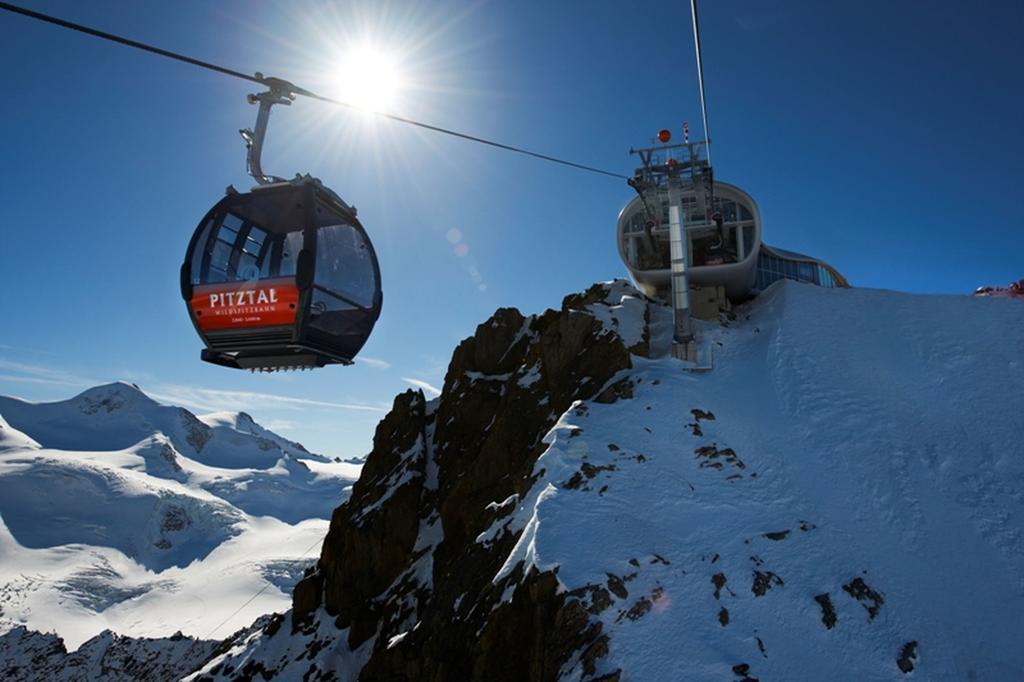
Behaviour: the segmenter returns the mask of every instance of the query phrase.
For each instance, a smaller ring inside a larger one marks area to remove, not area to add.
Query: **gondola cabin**
[[[181,272],[181,288],[193,325],[207,347],[200,353],[204,361],[228,367],[264,371],[313,368],[333,364],[349,364],[366,342],[380,314],[382,302],[380,268],[372,245],[356,215],[356,210],[315,179],[308,176],[256,187],[249,193],[230,191],[203,218],[190,241]]]

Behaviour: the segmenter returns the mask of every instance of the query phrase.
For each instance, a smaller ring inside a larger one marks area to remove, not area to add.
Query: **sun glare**
[[[398,61],[393,55],[369,45],[360,45],[350,49],[342,55],[338,72],[339,98],[357,107],[368,111],[387,112],[394,108],[403,85]]]

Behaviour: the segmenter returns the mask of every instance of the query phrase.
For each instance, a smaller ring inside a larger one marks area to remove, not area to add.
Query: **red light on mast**
[[[667,164],[669,167],[673,167],[677,165],[677,161],[673,158],[669,158],[671,159],[668,159]]]
[[[671,132],[666,129],[662,129],[658,134],[658,138],[660,142],[664,144],[669,142],[671,138]]]

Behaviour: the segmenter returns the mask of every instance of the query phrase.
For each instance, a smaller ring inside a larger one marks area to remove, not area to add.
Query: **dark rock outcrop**
[[[822,621],[827,629],[832,629],[835,625],[837,621],[837,617],[835,609],[831,601],[830,595],[827,592],[813,597],[820,607],[822,612]]]
[[[861,577],[856,577],[848,583],[842,586],[842,589],[853,598],[860,602],[867,612],[869,616],[869,620],[873,620],[877,615],[881,607],[884,603],[884,595],[871,588]]]
[[[905,674],[912,672],[914,669],[914,664],[918,656],[917,652],[918,642],[913,640],[904,644],[897,659],[897,665],[901,672]]]
[[[632,367],[630,348],[589,309],[610,303],[610,285],[597,285],[584,293],[567,297],[560,310],[526,318],[515,309],[501,309],[455,349],[439,399],[428,402],[420,391],[409,391],[396,398],[392,410],[377,427],[373,448],[349,500],[335,511],[317,569],[301,581],[294,592],[293,626],[313,632],[313,615],[321,606],[339,628],[347,628],[347,644],[354,650],[373,642],[360,679],[419,680],[479,679],[497,680],[554,679],[565,663],[577,660],[586,676],[596,674],[596,661],[607,652],[607,640],[591,613],[602,608],[609,595],[603,586],[594,586],[594,600],[579,591],[559,593],[556,573],[518,566],[495,582],[520,533],[502,533],[485,544],[475,540],[515,507],[493,503],[525,495],[534,481],[534,464],[546,447],[541,438],[574,401],[597,398],[606,403],[631,397],[632,386],[615,375]],[[650,343],[645,337],[631,351],[646,352]]]

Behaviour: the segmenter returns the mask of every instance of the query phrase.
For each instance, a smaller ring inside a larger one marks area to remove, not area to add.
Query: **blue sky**
[[[0,287],[0,393],[36,400],[63,399],[92,384],[128,379],[159,398],[198,410],[240,409],[317,451],[348,457],[368,452],[374,426],[397,393],[417,382],[440,388],[452,348],[501,305],[537,313],[595,281],[624,275],[613,240],[616,214],[632,194],[624,182],[539,162],[304,100],[273,113],[263,167],[281,176],[310,171],[357,207],[378,251],[384,278],[384,311],[360,364],[299,374],[253,375],[206,365],[178,291],[178,267],[195,224],[228,184],[249,187],[238,128],[252,125],[256,109],[244,103],[249,84],[10,15],[0,14],[0,61],[5,64],[5,101],[0,113],[0,195],[3,199]],[[760,203],[766,242],[829,260],[856,286],[931,293],[967,293],[980,284],[1003,284],[1024,276],[1021,211],[1022,95],[1024,5],[1018,2],[855,2],[721,0],[703,3],[701,15],[716,176],[744,188]],[[700,127],[687,2],[135,2],[48,0],[25,5],[247,72],[261,71],[343,99],[335,80],[339,50],[367,38],[396,54],[408,84],[395,113],[629,174],[629,146],[645,144],[659,128]],[[457,255],[449,235],[458,229],[465,254]]]

